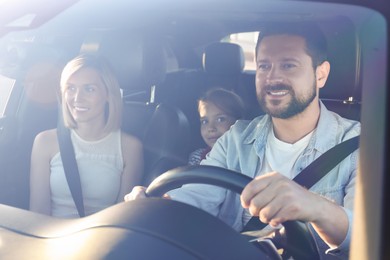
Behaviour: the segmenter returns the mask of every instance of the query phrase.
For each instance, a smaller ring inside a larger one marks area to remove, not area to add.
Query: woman
[[[123,196],[131,191],[132,187],[140,183],[143,170],[143,148],[141,142],[133,136],[124,133],[120,130],[122,106],[121,94],[118,82],[109,66],[102,58],[86,55],[80,55],[72,60],[64,67],[61,77],[61,93],[63,117],[65,126],[70,129],[72,143],[74,147],[80,178],[86,215],[92,214],[123,200]],[[57,139],[56,128],[39,133],[36,137],[32,149],[30,176],[30,210],[41,213],[58,217],[69,218],[79,217],[64,172]]]

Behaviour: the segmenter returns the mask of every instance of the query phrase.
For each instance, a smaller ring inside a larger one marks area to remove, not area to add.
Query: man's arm
[[[273,172],[257,177],[244,188],[241,197],[241,203],[244,208],[248,208],[250,213],[255,216],[259,216],[261,221],[275,227],[288,220],[299,220],[311,223],[313,227],[322,239],[330,246],[336,247],[342,243],[347,235],[349,224],[348,217],[343,208],[323,197],[308,190],[280,174],[275,172]]]

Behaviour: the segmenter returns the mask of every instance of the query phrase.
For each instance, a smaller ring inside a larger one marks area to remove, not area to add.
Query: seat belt
[[[359,146],[359,135],[352,138],[342,142],[333,147],[327,151],[315,160],[298,174],[293,180],[305,188],[309,189],[317,182],[329,172],[338,164],[349,155],[356,150]],[[247,223],[244,228],[241,232],[253,231],[254,230],[260,230],[266,226],[267,224],[261,222],[257,216],[253,216]]]
[[[62,160],[64,170],[68,184],[79,215],[80,217],[84,217],[85,213],[83,199],[80,177],[74,150],[70,135],[70,130],[64,126],[61,112],[60,111],[57,127],[57,135],[59,146],[60,151],[60,155]]]

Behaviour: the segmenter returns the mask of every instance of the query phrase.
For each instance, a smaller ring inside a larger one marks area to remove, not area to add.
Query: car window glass
[[[4,115],[5,109],[12,90],[15,82],[15,80],[11,78],[6,77],[0,74],[0,117],[3,117]]]

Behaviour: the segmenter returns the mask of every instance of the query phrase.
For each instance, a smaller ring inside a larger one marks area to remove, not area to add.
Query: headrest
[[[359,60],[359,45],[356,39],[356,29],[354,24],[348,19],[341,17],[337,18],[322,25],[325,35],[327,35],[328,55],[328,59],[331,65],[329,77],[324,87],[320,89],[319,96],[323,99],[347,100],[352,97],[357,101],[361,101],[361,83],[359,85],[360,77],[361,64]]]
[[[133,34],[127,35],[122,32],[112,31],[106,32],[99,31],[91,33],[90,37],[84,43],[80,52],[96,52],[107,58],[110,62],[117,75],[122,89],[132,89],[149,88],[150,86],[159,84],[164,80],[166,71],[166,52],[162,43],[154,38]]]
[[[208,73],[220,75],[234,75],[238,74],[242,72],[245,64],[244,53],[242,47],[236,44],[224,42],[217,42],[210,45],[206,47],[203,57],[203,66],[204,70]]]

